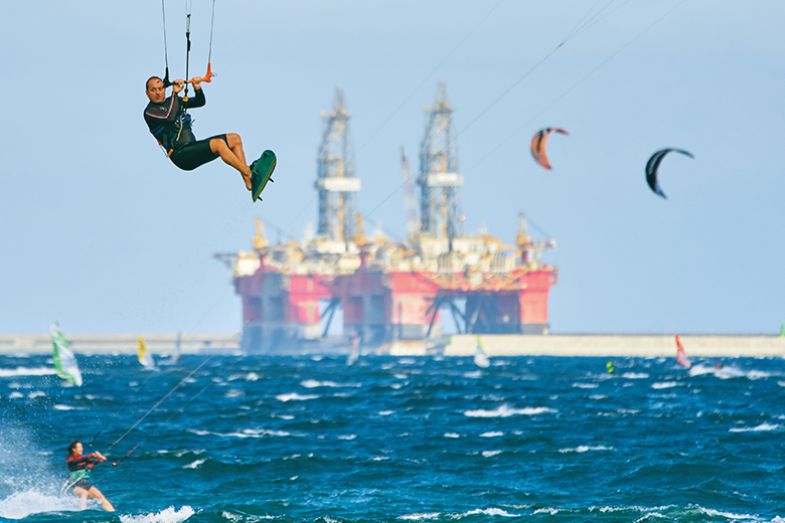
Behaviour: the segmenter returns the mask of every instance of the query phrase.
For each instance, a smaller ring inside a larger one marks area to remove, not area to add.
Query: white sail
[[[181,354],[181,339],[182,337],[180,331],[178,333],[173,354],[168,364],[174,365],[179,361]]]
[[[53,358],[56,374],[63,380],[72,385],[79,386],[83,384],[82,376],[74,353],[70,350],[68,342],[56,323],[52,324],[50,330],[53,348]]]
[[[351,339],[351,351],[347,358],[346,364],[349,366],[353,365],[358,360],[360,355],[359,344],[359,336],[356,334],[354,334]]]
[[[474,363],[477,367],[484,368],[488,368],[490,365],[490,361],[482,346],[482,344],[479,336],[477,336],[476,347],[474,357]]]

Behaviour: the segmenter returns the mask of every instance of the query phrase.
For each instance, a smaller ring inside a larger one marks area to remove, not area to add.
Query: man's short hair
[[[163,81],[161,78],[155,75],[153,75],[148,78],[146,82],[146,86],[145,89],[148,90],[149,90],[149,85],[150,81],[154,80],[158,80]]]

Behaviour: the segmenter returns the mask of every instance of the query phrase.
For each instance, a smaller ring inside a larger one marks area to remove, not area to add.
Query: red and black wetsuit
[[[103,461],[93,453],[86,455],[72,455],[68,457],[66,461],[69,472],[70,482],[70,488],[76,487],[80,487],[86,490],[93,486],[90,480],[90,472],[94,465]]]
[[[216,158],[218,155],[209,148],[209,141],[213,138],[221,138],[226,140],[225,135],[218,135],[202,140],[196,140],[191,128],[191,119],[186,109],[202,107],[207,103],[202,89],[197,89],[194,96],[185,102],[178,96],[173,94],[160,103],[149,102],[144,112],[144,118],[151,133],[162,146],[173,163],[178,167],[184,170],[192,170]]]

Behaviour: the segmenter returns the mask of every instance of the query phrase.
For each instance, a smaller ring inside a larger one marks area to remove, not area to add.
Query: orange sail
[[[682,367],[687,368],[691,368],[692,364],[686,352],[678,335],[674,335],[675,340],[677,348],[676,360]]]

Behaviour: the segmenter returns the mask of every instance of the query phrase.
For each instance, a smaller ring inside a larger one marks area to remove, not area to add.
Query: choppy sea
[[[470,358],[394,357],[368,356],[349,366],[344,357],[186,356],[176,365],[161,365],[159,372],[144,371],[131,356],[79,356],[85,383],[81,388],[61,386],[45,356],[0,357],[0,521],[55,522],[296,522],[409,521],[441,522],[518,521],[547,522],[785,522],[785,359],[701,359],[688,371],[671,359],[614,358],[614,373],[606,372],[607,358],[499,357],[486,369],[476,368]],[[65,458],[67,443],[76,439],[120,462],[115,468],[107,462],[94,467],[93,480],[118,510],[108,515],[95,504],[80,512],[76,500],[58,492],[66,476]],[[181,384],[130,433],[129,429],[181,380]]]

